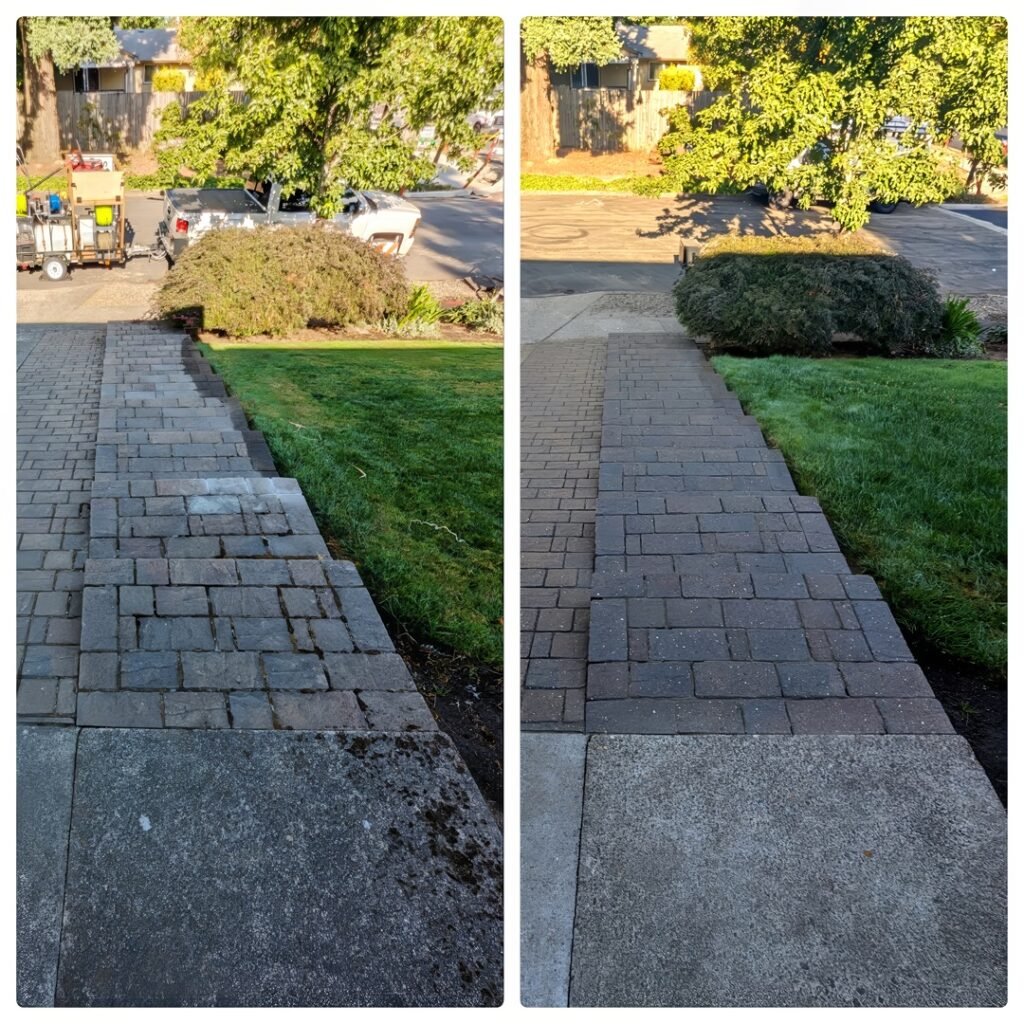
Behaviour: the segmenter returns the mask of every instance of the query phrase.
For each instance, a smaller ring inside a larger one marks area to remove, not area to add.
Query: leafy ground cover
[[[721,355],[713,364],[787,459],[801,492],[818,496],[849,559],[875,577],[915,649],[954,660],[990,678],[1005,679],[1007,660],[1007,372],[1005,363],[866,358],[821,360],[781,356],[753,360]]]
[[[265,434],[280,472],[298,479],[329,544],[340,555],[354,559],[381,610],[418,642],[435,645],[485,666],[500,666],[502,645],[502,348],[499,344],[351,340],[319,343],[203,344],[204,353],[243,406],[252,424]]]
[[[643,175],[633,175],[611,179],[587,175],[526,173],[520,176],[521,191],[558,192],[608,192],[650,196],[673,191],[669,183],[662,184],[659,177]]]

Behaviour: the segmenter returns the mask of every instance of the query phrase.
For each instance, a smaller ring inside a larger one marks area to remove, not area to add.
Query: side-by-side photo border
[[[504,26],[500,17],[167,17],[20,17],[17,30],[17,999],[21,1006],[499,1006],[503,1001],[503,362]]]
[[[526,17],[521,23],[521,612],[521,991],[525,1006],[998,1006],[1006,1004],[1007,350],[1007,23],[999,17],[613,18]]]

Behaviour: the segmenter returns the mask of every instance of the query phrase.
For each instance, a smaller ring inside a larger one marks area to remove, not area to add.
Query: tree
[[[501,21],[495,18],[258,18],[214,17],[182,19],[181,39],[209,90],[181,119],[172,111],[157,138],[164,143],[163,165],[186,165],[202,180],[218,170],[280,180],[285,189],[306,191],[316,211],[328,215],[339,209],[347,186],[400,190],[434,174],[430,160],[416,153],[417,134],[429,123],[435,125],[438,142],[463,158],[473,142],[464,120],[491,96],[501,81]],[[247,95],[242,103],[231,94],[240,87]]]
[[[467,164],[481,143],[470,122],[470,116],[490,100],[501,87],[504,71],[503,47],[500,20],[487,17],[435,17],[419,19],[411,30],[396,35],[383,71],[382,83],[388,95],[400,97],[400,115],[407,125],[417,130],[429,124],[435,128],[435,165],[443,154]]]
[[[114,60],[120,51],[108,17],[32,17],[19,19],[18,29],[22,50],[26,157],[35,160],[57,160],[60,156],[60,136],[57,106],[55,69],[66,73],[83,64]]]
[[[168,17],[150,16],[120,16],[113,19],[116,28],[123,30],[143,30],[168,28],[174,19]]]
[[[937,120],[945,132],[958,134],[971,160],[966,186],[980,188],[986,176],[995,168],[1005,163],[1004,149],[994,133],[1007,125],[1008,112],[1008,54],[1006,21],[1001,18],[929,18],[913,19],[928,42],[930,56],[942,67]]]
[[[551,70],[566,72],[584,63],[604,64],[621,57],[623,44],[615,31],[615,19],[611,17],[527,17],[522,20],[521,34],[523,62],[521,100],[522,159],[544,159],[554,155],[556,144],[553,120],[554,110],[551,88]]]
[[[960,188],[954,174],[942,165],[933,142],[947,137],[953,129],[954,111],[973,111],[957,123],[973,138],[994,135],[1000,104],[989,102],[979,122],[970,98],[979,90],[992,97],[1006,92],[1005,73],[999,81],[998,58],[983,64],[977,43],[972,51],[979,57],[975,64],[953,69],[966,40],[991,38],[993,18],[863,18],[711,17],[693,19],[693,41],[700,63],[725,96],[694,116],[681,107],[670,114],[670,129],[659,145],[666,172],[674,187],[687,191],[763,183],[773,194],[794,195],[804,208],[818,197],[833,201],[833,215],[842,229],[853,230],[866,223],[871,200],[890,203],[904,198],[918,204],[945,199]],[[898,140],[886,136],[884,125],[895,115],[910,122]]]

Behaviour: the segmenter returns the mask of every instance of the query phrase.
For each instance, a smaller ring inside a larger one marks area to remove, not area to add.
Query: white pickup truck
[[[159,242],[172,262],[189,246],[211,230],[223,227],[252,228],[268,224],[291,226],[322,223],[368,242],[383,252],[400,257],[410,251],[421,216],[419,208],[398,196],[384,192],[347,190],[341,212],[325,221],[311,210],[308,194],[298,192],[283,198],[280,184],[268,182],[252,188],[214,189],[171,189],[166,191],[164,216],[158,228]]]

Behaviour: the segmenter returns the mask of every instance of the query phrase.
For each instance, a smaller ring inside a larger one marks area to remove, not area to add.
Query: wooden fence
[[[148,147],[160,123],[161,112],[169,103],[178,102],[185,111],[189,105],[204,94],[200,92],[86,93],[59,91],[57,95],[61,138],[62,147],[77,145],[85,150],[128,152]]]
[[[668,119],[660,111],[681,105],[697,111],[706,107],[723,94],[709,91],[676,91],[644,90],[635,93],[629,90],[603,88],[575,89],[565,85],[553,88],[559,145],[563,148],[588,150],[592,152],[650,151],[668,128]]]

